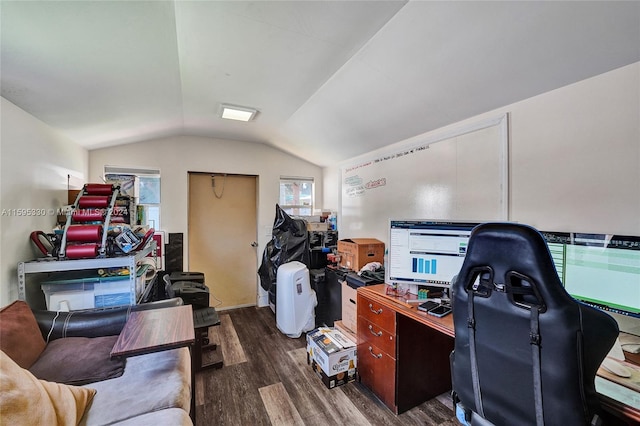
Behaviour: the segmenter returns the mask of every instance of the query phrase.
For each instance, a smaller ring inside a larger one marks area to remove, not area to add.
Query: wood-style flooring
[[[367,389],[356,381],[333,389],[327,389],[307,364],[305,336],[295,339],[285,336],[276,327],[275,316],[269,307],[258,308],[252,307],[220,312],[221,325],[209,329],[211,342],[219,344],[215,356],[222,356],[225,365],[220,369],[206,369],[195,374],[196,425],[431,425],[457,425],[448,394],[426,402],[400,415],[396,416]]]

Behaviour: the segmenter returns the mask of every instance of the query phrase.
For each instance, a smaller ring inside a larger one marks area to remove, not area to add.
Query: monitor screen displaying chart
[[[452,279],[459,272],[465,257],[470,233],[477,223],[448,221],[424,220],[399,220],[391,219],[389,230],[388,281],[392,284],[413,284],[437,287],[449,287]]]
[[[549,248],[560,279],[568,293],[577,299],[613,313],[640,317],[640,237],[601,234],[546,232],[542,232]]]

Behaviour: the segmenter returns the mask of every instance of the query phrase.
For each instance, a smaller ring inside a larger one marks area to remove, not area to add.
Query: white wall
[[[258,234],[257,265],[259,266],[266,243],[270,240],[270,235],[275,215],[275,206],[279,200],[279,180],[281,176],[313,177],[316,183],[316,207],[322,208],[323,185],[322,180],[322,169],[305,161],[263,144],[224,140],[190,136],[179,136],[95,150],[89,152],[89,176],[95,182],[104,174],[104,165],[161,169],[161,229],[168,233],[184,233],[185,269],[188,263],[188,232],[187,224],[188,188],[188,172],[228,173],[258,176]],[[256,280],[261,296],[258,302],[261,307],[267,304],[266,296],[258,284],[258,276]]]
[[[560,230],[635,235],[640,235],[640,62],[515,104],[505,109],[511,111],[511,211],[512,219],[550,230]]]
[[[51,232],[56,220],[55,210],[67,204],[67,183],[69,174],[73,184],[84,181],[88,168],[88,151],[67,139],[43,123],[5,99],[1,97],[0,114],[1,129],[0,138],[0,209],[2,213],[0,220],[1,239],[0,248],[0,306],[4,306],[18,298],[17,269],[18,262],[35,258],[36,254],[29,239],[30,233],[35,230]],[[20,213],[31,213],[31,216],[17,215]]]
[[[640,235],[640,63],[636,63],[487,113],[436,131],[440,132],[504,112],[510,113],[510,219],[546,229]],[[88,152],[2,98],[1,111],[0,209],[56,209],[66,202],[67,175],[71,174],[77,181],[98,181],[104,165],[161,168],[163,202],[162,219],[164,231],[187,233],[187,171],[236,173],[259,176],[258,248],[257,255],[258,265],[267,240],[278,198],[278,180],[281,175],[315,177],[317,184],[318,207],[340,210],[340,168],[320,168],[265,145],[186,136],[149,141]],[[0,287],[0,307],[17,298],[16,263],[35,256],[27,235],[34,230],[49,230],[54,223],[54,217],[19,217],[5,214],[0,217],[1,238],[0,257],[2,280]]]
[[[426,134],[425,138],[441,133],[447,133],[475,122],[506,113],[510,113],[509,170],[510,180],[509,219],[551,231],[571,231],[631,235],[640,235],[640,62],[489,112]],[[341,176],[339,168],[325,169],[326,188]],[[344,165],[375,154],[378,150],[342,163]],[[351,238],[337,224],[341,238]],[[361,215],[371,214],[362,208]],[[388,170],[392,173],[401,171]]]
[[[340,212],[341,199],[340,195],[341,191],[341,178],[340,169],[328,167],[324,167],[323,170],[323,209],[326,211]]]

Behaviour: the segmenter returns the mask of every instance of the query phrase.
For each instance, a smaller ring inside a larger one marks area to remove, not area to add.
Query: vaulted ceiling
[[[473,116],[640,60],[640,2],[592,1],[543,2],[535,1],[168,1],[1,1],[1,95],[87,149],[174,135],[196,135],[269,144],[322,167]],[[259,113],[254,121],[246,123],[224,120],[217,116],[221,102],[257,108]]]

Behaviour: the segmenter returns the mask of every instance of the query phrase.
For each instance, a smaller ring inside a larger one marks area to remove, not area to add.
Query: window
[[[135,200],[136,212],[136,218],[135,223],[139,225],[147,226],[156,230],[160,230],[160,204],[161,200],[160,193],[160,171],[149,169],[137,169],[121,167],[105,166],[105,181],[108,183],[116,183],[120,184],[120,191],[122,195],[127,195],[131,197]]]
[[[313,211],[314,189],[314,182],[312,178],[280,178],[280,188],[279,205],[287,214],[298,216],[311,216]]]

